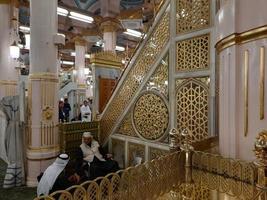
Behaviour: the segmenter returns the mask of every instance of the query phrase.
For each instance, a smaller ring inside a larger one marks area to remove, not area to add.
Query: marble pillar
[[[215,24],[216,32],[216,46],[218,53],[220,77],[219,75],[219,133],[220,153],[225,156],[250,161],[255,158],[253,152],[254,144],[254,140],[260,131],[267,129],[267,106],[266,102],[267,86],[266,87],[267,79],[267,42],[266,29],[267,13],[265,8],[267,7],[267,0],[252,1],[248,0],[228,0],[226,1],[221,1],[221,6],[216,16]]]
[[[57,10],[58,0],[30,0],[30,11],[31,15],[30,22],[31,33],[30,56],[30,70],[29,81],[28,104],[28,134],[27,141],[28,145],[27,150],[27,179],[26,181],[28,186],[36,186],[37,182],[36,177],[48,167],[52,163],[59,153],[59,139],[57,126],[58,122],[58,81],[57,58],[57,47],[54,43],[54,38],[57,34],[58,25]]]
[[[80,111],[80,106],[83,102],[84,99],[86,99],[86,79],[84,71],[85,69],[85,63],[86,45],[86,41],[80,37],[76,37],[78,38],[75,38],[75,69],[77,73],[76,81],[78,86],[77,91],[76,98],[77,96],[76,116],[78,116]]]
[[[12,96],[18,94],[17,87],[19,72],[20,71],[16,69],[18,62],[10,57],[10,52],[9,47],[14,41],[18,41],[17,31],[18,27],[18,9],[12,2],[7,0],[8,1],[0,1],[0,57],[0,99],[6,96]]]

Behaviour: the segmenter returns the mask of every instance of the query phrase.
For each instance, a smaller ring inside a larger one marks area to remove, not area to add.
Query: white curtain
[[[20,118],[19,100],[19,96],[14,96],[12,97],[5,97],[1,100],[0,104],[1,116],[0,114],[1,119],[0,121],[1,131],[0,135],[1,141],[0,156],[8,165],[4,181],[3,187],[8,188],[18,186],[20,186],[24,184],[25,177],[23,161],[23,139],[24,141],[22,127],[20,127],[20,123],[19,116]]]

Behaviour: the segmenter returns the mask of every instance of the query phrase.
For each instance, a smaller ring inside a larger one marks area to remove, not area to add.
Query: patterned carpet
[[[7,189],[2,188],[7,165],[0,159],[0,199],[3,200],[33,200],[36,195],[36,188],[20,187],[13,188]]]

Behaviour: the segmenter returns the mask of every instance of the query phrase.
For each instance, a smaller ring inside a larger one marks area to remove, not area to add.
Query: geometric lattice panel
[[[186,128],[190,130],[192,134],[191,137],[193,142],[196,141],[200,141],[208,137],[208,100],[209,96],[208,87],[201,81],[194,79],[189,79],[182,82],[182,84],[180,80],[177,80],[176,85],[177,89],[176,96],[176,109],[177,117],[176,115],[177,123],[177,128],[179,132]]]
[[[129,104],[132,99],[136,94],[137,90],[144,81],[145,78],[160,54],[169,39],[169,13],[167,10],[159,19],[158,23],[152,31],[151,35],[148,34],[146,42],[144,46],[138,55],[126,76],[123,80],[119,80],[123,83],[116,89],[116,93],[114,98],[110,99],[109,105],[107,107],[101,118],[101,127],[100,142],[104,142],[108,137],[111,133],[114,127],[118,122],[119,117],[121,116],[126,108]]]
[[[132,112],[132,108],[124,118],[117,131],[115,132],[123,135],[125,135],[134,137],[138,137],[138,135],[136,134],[134,129],[132,125],[132,119],[131,121]]]
[[[149,160],[152,160],[164,155],[165,155],[170,151],[157,148],[151,147],[149,149]]]
[[[165,102],[162,97],[154,92],[147,92],[145,93],[139,97],[135,104],[135,106],[133,112],[133,124],[136,131],[142,137],[149,140],[156,140],[163,137],[168,127],[169,119],[168,108]]]
[[[176,0],[176,14],[177,34],[179,34],[193,31],[201,29],[206,28],[210,25],[210,0]]]
[[[146,85],[146,89],[149,90],[156,90],[165,95],[165,97],[168,97],[168,67],[169,69],[168,55],[166,55],[161,61],[159,65],[156,69],[152,76],[150,78]]]
[[[177,53],[176,60],[176,71],[191,71],[207,69],[209,68],[209,41],[210,39],[209,34],[205,34],[207,35],[204,35],[192,38],[177,42],[176,45],[176,55]]]

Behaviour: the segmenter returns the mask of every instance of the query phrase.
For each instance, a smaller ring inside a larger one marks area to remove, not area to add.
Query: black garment
[[[88,179],[92,180],[98,177],[107,175],[109,173],[118,171],[119,169],[118,163],[114,160],[108,159],[105,160],[107,161],[101,161],[96,157],[94,157],[94,160],[90,163],[90,167],[87,162],[83,160],[83,153],[80,147],[77,152],[76,167],[76,172],[81,178],[82,179]],[[100,153],[103,155],[103,149],[101,148],[99,148]]]
[[[59,116],[59,122],[64,122],[65,118],[65,114],[62,109],[59,109],[59,113],[58,118]]]
[[[65,120],[68,121],[69,121],[69,112],[71,111],[71,107],[69,103],[64,103],[63,111],[65,114]]]
[[[73,184],[73,183],[69,181],[67,176],[65,174],[64,169],[57,178],[52,188],[49,193],[51,193],[58,190],[64,190],[72,186]]]

